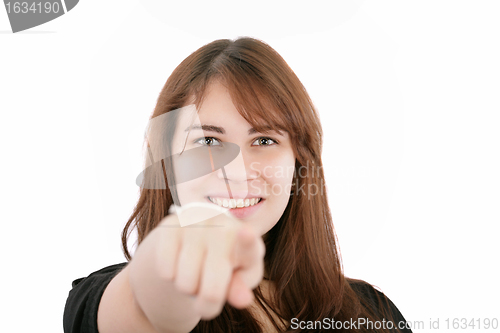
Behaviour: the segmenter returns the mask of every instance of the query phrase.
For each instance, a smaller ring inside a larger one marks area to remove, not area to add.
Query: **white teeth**
[[[262,198],[240,199],[235,199],[217,198],[213,198],[209,197],[209,200],[214,203],[222,207],[229,208],[240,208],[252,206],[260,202]]]

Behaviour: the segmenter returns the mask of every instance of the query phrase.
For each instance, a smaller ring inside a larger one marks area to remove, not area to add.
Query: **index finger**
[[[263,276],[265,248],[264,244],[261,238],[253,229],[248,226],[243,226],[238,232],[235,242],[235,246],[233,254],[233,262],[235,269],[239,271],[243,280],[248,287],[253,289],[259,284]]]

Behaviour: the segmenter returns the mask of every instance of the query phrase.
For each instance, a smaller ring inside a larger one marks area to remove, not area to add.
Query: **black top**
[[[91,274],[87,277],[78,279],[72,282],[72,288],[66,302],[63,318],[64,333],[98,333],[97,322],[97,314],[100,301],[105,289],[112,279],[125,267],[127,263],[122,263],[106,267]]]
[[[122,263],[106,267],[91,274],[87,277],[78,279],[72,282],[72,287],[66,302],[63,319],[64,333],[98,333],[97,324],[97,314],[100,301],[105,289],[111,280],[125,267],[127,263]],[[367,283],[361,283],[355,282],[350,285],[358,294],[363,296],[375,309],[379,308],[380,301],[386,297]],[[393,317],[396,326],[399,322],[406,323],[405,319],[395,305],[387,297],[389,309]],[[411,329],[401,329],[401,333],[411,333]]]

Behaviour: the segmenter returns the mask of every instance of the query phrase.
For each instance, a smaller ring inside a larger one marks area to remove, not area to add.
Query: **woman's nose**
[[[217,171],[217,175],[219,179],[226,180],[235,183],[241,183],[246,182],[255,178],[256,174],[249,166],[251,162],[248,158],[250,157],[245,158],[243,153],[240,149],[240,152],[235,159]]]

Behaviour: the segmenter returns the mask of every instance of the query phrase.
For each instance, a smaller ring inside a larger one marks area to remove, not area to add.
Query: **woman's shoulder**
[[[381,291],[377,290],[373,285],[363,280],[350,278],[346,278],[346,279],[350,286],[358,295],[371,300],[375,300],[384,295]]]
[[[119,273],[127,264],[127,262],[123,262],[125,263],[114,264],[114,265],[107,266],[89,274],[87,277],[82,277],[77,279],[72,282],[72,288],[73,288],[83,281],[90,278],[97,279],[102,279],[107,277],[111,275],[113,276]]]
[[[72,282],[72,286],[66,301],[63,318],[64,333],[83,332],[98,332],[97,327],[97,313],[100,300],[105,289],[110,282],[128,263],[120,263],[105,267],[89,274],[88,276],[77,279]]]
[[[386,295],[371,284],[363,280],[345,278],[353,290],[366,306],[370,308],[376,315],[384,318],[388,315],[396,325],[400,324],[401,332],[411,332],[411,330],[406,328],[406,320],[400,311],[392,301]]]
[[[347,281],[351,287],[353,289],[360,299],[362,299],[370,305],[376,310],[384,307],[395,308],[395,306],[392,302],[386,295],[371,284],[363,280],[348,278],[347,277]]]

